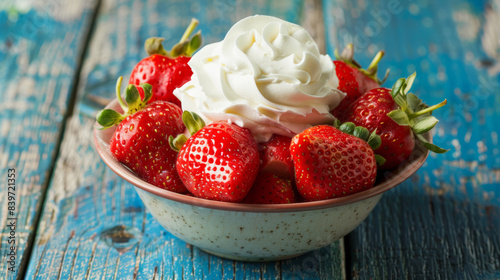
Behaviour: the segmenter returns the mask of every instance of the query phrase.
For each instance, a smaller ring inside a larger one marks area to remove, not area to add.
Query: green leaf
[[[202,40],[201,31],[198,31],[189,41],[189,43],[187,47],[186,54],[187,56],[191,56],[201,45],[202,44]]]
[[[170,52],[170,56],[173,58],[180,56],[185,54],[189,43],[186,39],[186,41],[178,43],[175,45],[174,46]]]
[[[156,37],[151,37],[146,40],[144,46],[145,49],[148,54],[149,55],[158,54],[166,56],[168,56],[168,52],[164,49],[163,44],[164,38]]]
[[[367,142],[368,139],[370,135],[370,132],[364,127],[360,126],[356,126],[353,131],[352,135],[361,139]]]
[[[404,95],[406,95],[409,91],[416,77],[416,72],[413,73],[413,74],[409,76],[406,80],[406,84],[404,90]]]
[[[407,96],[407,103],[409,108],[414,112],[419,111],[423,103],[421,99],[414,94],[412,93],[408,93]]]
[[[393,97],[394,100],[399,107],[404,110],[405,108],[406,110],[407,106],[406,96],[399,95],[395,95],[397,96]]]
[[[120,123],[124,118],[124,116],[117,112],[111,109],[105,109],[97,113],[96,120],[102,127],[107,128]]]
[[[381,145],[381,138],[380,136],[376,134],[376,130],[374,130],[370,135],[367,141],[367,142],[373,150],[374,150],[378,149]]]
[[[128,105],[131,106],[140,102],[140,95],[135,85],[129,84],[126,89],[125,94],[125,100]]]
[[[420,134],[417,134],[417,137],[424,146],[425,147],[429,150],[436,153],[447,153],[445,152],[450,151],[442,148],[429,142]]]
[[[432,116],[428,116],[421,119],[412,126],[413,131],[417,134],[421,134],[426,132],[430,130],[439,122],[438,119]]]
[[[410,124],[410,122],[408,117],[406,113],[400,109],[396,110],[394,110],[388,113],[387,115],[399,125],[402,126],[409,126]]]
[[[408,93],[407,98],[408,105],[412,113],[418,112],[428,108],[430,107],[422,101],[419,97],[412,93]],[[429,112],[415,117],[411,120],[415,123],[420,121],[420,120],[429,116],[433,113]]]
[[[405,79],[403,78],[401,78],[397,80],[393,86],[391,92],[391,96],[394,98],[399,95],[400,92],[405,82]]]
[[[205,124],[202,118],[194,112],[184,111],[182,117],[182,119],[186,127],[192,136],[195,133],[205,126]]]
[[[147,83],[141,83],[139,86],[143,89],[144,95],[143,103],[146,103],[151,99],[152,95],[152,85],[151,85]]]
[[[383,157],[377,154],[373,155],[375,156],[375,160],[378,167],[379,166],[383,165],[386,161],[387,160]]]
[[[340,130],[345,133],[352,135],[355,128],[356,127],[354,123],[350,122],[346,122],[341,125],[340,124],[339,130]]]

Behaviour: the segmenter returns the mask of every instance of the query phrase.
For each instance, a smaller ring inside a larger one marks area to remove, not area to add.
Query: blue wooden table
[[[36,0],[32,1],[1,1],[0,7],[0,174],[2,183],[0,190],[0,279],[358,279],[500,279],[500,1],[432,1],[423,0],[353,1],[334,0],[254,1],[201,1],[107,0],[53,1]],[[379,49],[384,49],[386,54],[379,67],[392,69],[386,85],[390,86],[397,78],[417,72],[417,79],[412,89],[428,103],[437,103],[446,97],[448,106],[434,113],[441,121],[434,135],[434,143],[451,149],[447,154],[430,156],[425,164],[414,176],[386,194],[370,216],[351,234],[327,247],[290,260],[262,263],[237,262],[208,255],[167,233],[148,213],[132,186],[114,174],[99,158],[92,143],[92,133],[95,112],[113,97],[116,78],[120,75],[127,76],[137,61],[144,57],[143,41],[150,36],[165,37],[167,46],[176,42],[192,17],[198,18],[206,43],[220,40],[231,25],[239,19],[252,14],[269,14],[303,25],[309,30],[324,52],[333,56],[333,50],[352,42],[359,61],[365,66]]]

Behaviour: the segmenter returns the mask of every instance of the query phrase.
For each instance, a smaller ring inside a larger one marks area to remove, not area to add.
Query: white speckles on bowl
[[[382,195],[378,195],[355,203],[335,207],[297,212],[255,212],[233,211],[214,209],[182,203],[157,196],[141,189],[135,188],[149,211],[164,228],[177,237],[206,251],[216,255],[233,259],[251,261],[260,261],[284,259],[329,245],[348,233],[358,226],[374,208]]]
[[[176,193],[161,189],[143,181],[115,159],[109,151],[109,142],[114,131],[114,128],[103,130],[94,129],[95,142],[97,150],[104,161],[114,172],[135,186],[136,190],[149,211],[162,226],[175,236],[208,252],[218,256],[239,260],[256,261],[278,260],[293,257],[331,244],[357,227],[370,213],[385,192],[410,177],[424,162],[429,153],[418,146],[408,161],[395,170],[383,173],[373,188],[353,195],[321,201],[276,205],[254,205],[212,201]],[[119,107],[118,102],[115,100],[106,107],[115,109]]]

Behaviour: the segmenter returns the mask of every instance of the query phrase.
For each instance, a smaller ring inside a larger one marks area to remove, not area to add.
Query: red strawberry
[[[259,155],[257,144],[249,130],[226,122],[214,122],[202,128],[191,136],[180,149],[177,160],[177,171],[184,184],[191,193],[198,197],[220,201],[239,202],[246,196],[257,176],[259,165]]]
[[[377,173],[376,159],[373,151],[369,144],[360,138],[348,134],[332,126],[320,125],[305,130],[293,137],[290,148],[294,164],[296,185],[299,193],[305,200],[310,201],[321,200],[345,196],[371,188],[375,181]]]
[[[293,203],[297,202],[296,196],[290,179],[281,178],[272,173],[266,172],[260,172],[254,184],[247,195],[241,203],[256,204],[278,204]]]
[[[412,74],[408,79],[401,79],[397,81],[392,90],[387,88],[381,88],[373,89],[367,92],[350,105],[341,119],[343,121],[353,122],[357,125],[366,127],[370,131],[376,131],[381,137],[382,144],[376,153],[385,158],[386,162],[378,168],[382,170],[392,169],[407,159],[413,151],[415,143],[414,134],[430,150],[440,154],[448,151],[427,142],[421,134],[427,132],[437,124],[438,120],[429,114],[434,110],[445,105],[447,100],[431,107],[426,105],[415,95],[408,92],[412,84],[416,74]]]
[[[146,84],[141,85],[145,95],[145,99],[140,99],[138,89],[133,85],[128,85],[125,96],[128,107],[121,98],[119,90],[121,82],[121,76],[117,88],[118,99],[125,113],[124,115],[110,109],[106,109],[98,113],[96,121],[105,128],[119,124],[110,143],[110,151],[116,156],[117,160],[127,166],[145,181],[161,188],[176,192],[187,192],[185,188],[177,174],[175,166],[177,153],[168,146],[168,136],[182,133],[185,129],[182,119],[182,111],[177,105],[164,101],[146,104],[152,94],[150,85]]]
[[[174,89],[178,88],[191,79],[192,71],[188,63],[191,56],[201,44],[201,36],[199,32],[190,39],[188,38],[198,24],[198,20],[193,20],[183,36],[180,42],[173,47],[171,51],[166,51],[162,45],[163,38],[150,38],[146,41],[145,46],[147,52],[150,56],[143,59],[134,67],[130,77],[129,83],[137,86],[142,83],[147,83],[153,85],[153,95],[149,102],[153,102],[159,100],[168,101],[180,106],[180,102],[173,94]],[[141,91],[141,98],[143,96]]]
[[[180,101],[173,94],[173,90],[183,85],[191,79],[192,71],[188,64],[190,57],[181,56],[176,58],[170,58],[166,56],[158,54],[154,54],[143,59],[136,65],[131,74],[129,82],[131,84],[138,85],[142,83],[150,83],[153,87],[153,96],[150,101],[151,102],[159,100],[171,102],[179,106],[181,105]]]
[[[266,142],[261,144],[261,170],[265,172],[270,172],[281,177],[286,178],[293,178],[294,171],[293,170],[293,164],[289,149],[291,140],[291,138],[286,136],[278,135],[274,135],[270,140]]]
[[[353,59],[354,53],[353,45],[349,44],[343,51],[340,57],[337,52],[335,54],[337,58],[334,62],[336,75],[339,81],[339,85],[338,89],[346,93],[346,95],[335,109],[331,113],[338,118],[341,117],[345,109],[360,96],[370,89],[377,88],[384,82],[388,75],[389,71],[387,71],[385,76],[382,81],[377,78],[378,63],[385,53],[382,51],[378,52],[374,59],[366,70],[362,69],[358,62]]]

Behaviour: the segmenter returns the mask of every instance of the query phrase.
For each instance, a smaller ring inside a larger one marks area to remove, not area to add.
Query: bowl
[[[367,190],[349,196],[320,201],[273,205],[269,204],[258,205],[213,201],[164,190],[142,180],[126,167],[117,161],[109,150],[109,143],[115,130],[114,126],[104,130],[94,129],[94,139],[97,150],[106,165],[118,175],[133,185],[149,212],[165,229],[178,238],[203,250],[214,255],[235,260],[252,261],[267,261],[287,259],[331,244],[355,229],[369,214],[377,204],[384,192],[396,186],[408,178],[422,166],[429,153],[418,143],[411,157],[396,169],[379,174],[375,186]],[[106,108],[120,110],[119,102],[115,99]],[[430,134],[426,134],[425,138],[430,139]]]

